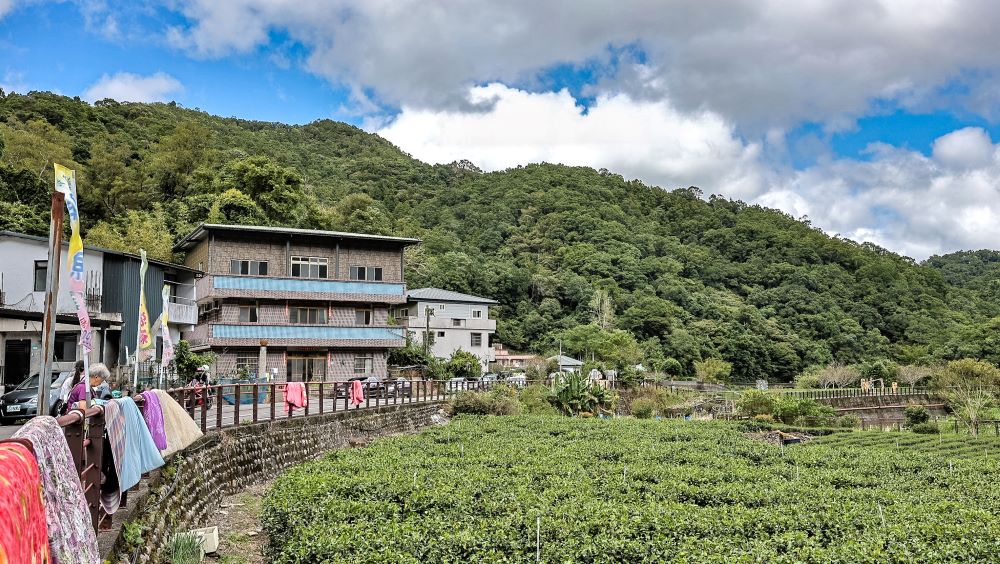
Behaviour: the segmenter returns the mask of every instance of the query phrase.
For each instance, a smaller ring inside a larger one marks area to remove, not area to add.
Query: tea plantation
[[[417,435],[384,439],[365,448],[337,451],[323,459],[294,468],[278,479],[265,501],[264,522],[274,562],[534,562],[593,562],[907,562],[992,561],[1000,552],[1000,489],[995,485],[1000,471],[1000,442],[879,432],[843,433],[784,448],[746,438],[737,423],[513,417],[464,417]]]

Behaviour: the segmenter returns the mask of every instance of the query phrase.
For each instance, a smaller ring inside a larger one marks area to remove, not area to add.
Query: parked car
[[[39,381],[39,374],[34,374],[25,380],[11,391],[0,397],[0,424],[10,424],[19,419],[25,419],[33,417],[37,414],[37,400]],[[62,407],[62,402],[59,397],[62,384],[68,378],[72,377],[72,372],[53,372],[50,389],[49,414],[57,414]]]
[[[347,380],[345,385],[337,386],[336,393],[336,398],[347,398],[349,391],[353,381],[362,381],[363,386],[367,377],[361,376],[356,377],[352,377]]]
[[[525,374],[513,374],[506,379],[506,382],[512,386],[520,388],[526,387],[527,383],[527,378]]]
[[[396,379],[395,384],[395,390],[399,397],[411,397],[413,390],[412,382],[405,378],[400,377]]]
[[[462,390],[467,389],[467,385],[465,377],[455,377],[446,381],[446,390],[451,391]]]

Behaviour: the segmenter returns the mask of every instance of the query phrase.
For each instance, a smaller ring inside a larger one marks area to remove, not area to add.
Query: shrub
[[[672,357],[668,357],[664,363],[663,372],[670,376],[675,378],[681,376],[684,370],[683,365],[676,359]]]
[[[521,405],[523,413],[529,415],[559,415],[559,411],[552,404],[549,399],[552,394],[548,387],[538,384],[533,384],[520,391],[518,398]]]
[[[454,415],[462,414],[479,415],[517,415],[521,413],[521,406],[516,397],[511,395],[505,387],[500,388],[487,392],[478,392],[466,391],[458,393],[450,404],[450,412]]]
[[[847,428],[856,428],[860,427],[861,423],[861,419],[858,415],[854,414],[849,414],[838,417],[835,422],[838,427]]]
[[[470,352],[459,349],[454,352],[448,361],[446,370],[451,377],[474,378],[480,376],[482,369],[479,358]]]
[[[201,543],[200,539],[195,534],[189,533],[179,533],[174,536],[169,543],[168,550],[170,554],[170,562],[173,564],[196,564],[201,561],[202,554]]]
[[[653,417],[655,410],[655,402],[650,398],[639,398],[632,401],[631,406],[631,412],[634,417],[641,419],[649,419]]]
[[[748,390],[740,395],[736,403],[736,407],[739,414],[752,417],[767,414],[773,414],[775,409],[776,402],[774,396],[763,391],[759,390]]]
[[[925,406],[918,404],[911,404],[904,409],[905,425],[908,427],[928,422],[930,416]]]
[[[711,358],[694,363],[697,381],[708,383],[724,383],[728,381],[731,374],[732,366],[731,364],[720,359]]]
[[[831,387],[835,388],[848,386],[858,381],[859,375],[856,370],[838,363],[831,363],[816,373],[816,377],[820,386],[824,388]]]
[[[568,373],[560,376],[554,385],[550,401],[563,413],[567,415],[574,415],[582,412],[599,413],[611,409],[613,401],[612,393],[600,386],[591,382],[587,376],[579,373]]]
[[[797,375],[794,379],[794,387],[800,389],[817,389],[821,387],[818,375],[814,372],[807,372]]]
[[[910,429],[912,432],[920,434],[938,434],[940,431],[937,425],[929,422],[923,422],[911,426]]]
[[[773,414],[776,419],[784,423],[792,423],[801,417],[813,419],[815,425],[824,425],[828,424],[834,420],[835,414],[833,408],[810,399],[799,399],[788,397],[781,397],[776,402]]]

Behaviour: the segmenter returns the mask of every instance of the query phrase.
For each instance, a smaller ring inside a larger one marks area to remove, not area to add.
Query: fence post
[[[221,429],[223,426],[223,412],[222,408],[223,400],[222,385],[217,385],[216,390],[216,429]],[[206,388],[206,398],[208,391]]]
[[[319,392],[319,413],[322,414],[324,413],[324,397],[323,393],[324,389],[324,382],[321,380],[318,384]]]
[[[258,408],[259,396],[260,384],[255,382],[252,386],[253,393],[252,418],[255,424],[258,420]]]
[[[234,386],[234,410],[233,425],[237,427],[240,423],[239,417],[241,401],[241,385],[237,383]]]
[[[276,416],[276,400],[277,388],[278,384],[276,382],[268,383],[269,388],[270,414],[269,420],[274,421]]]

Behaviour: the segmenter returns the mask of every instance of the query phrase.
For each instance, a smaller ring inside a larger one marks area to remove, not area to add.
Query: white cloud
[[[166,101],[173,95],[183,91],[183,86],[177,79],[165,73],[160,72],[147,76],[124,72],[120,72],[114,75],[104,75],[84,92],[83,98],[89,101],[95,101],[106,98],[110,98],[120,101],[145,102],[161,102]]]
[[[531,93],[497,84],[469,89],[468,104],[475,105],[492,102],[488,111],[470,112],[405,108],[395,120],[377,132],[421,160],[434,163],[447,163],[465,158],[488,170],[496,170],[539,161],[606,168],[630,178],[636,177],[667,187],[703,185],[735,195],[753,195],[761,188],[756,160],[761,148],[756,144],[745,144],[735,136],[730,125],[718,116],[707,111],[689,115],[679,113],[666,102],[635,101],[624,95],[600,96],[586,113],[568,92]]]
[[[606,58],[609,47],[640,46],[646,57],[639,63],[621,65],[618,73],[597,84],[596,93],[628,92],[633,98],[668,99],[681,111],[711,110],[744,129],[759,131],[792,125],[803,119],[846,127],[876,99],[916,108],[941,103],[943,87],[958,80],[969,88],[947,90],[951,99],[985,115],[998,108],[998,89],[991,86],[1000,70],[1000,36],[993,25],[1000,17],[1000,4],[986,0],[929,3],[910,0],[880,0],[864,3],[833,0],[790,3],[784,0],[623,0],[618,3],[516,0],[505,2],[479,0],[457,3],[416,0],[330,0],[301,3],[297,0],[181,0],[179,7],[189,22],[168,30],[168,38],[176,46],[206,58],[249,52],[270,44],[272,32],[280,32],[303,44],[308,52],[307,68],[335,83],[347,85],[358,92],[371,90],[384,102],[416,108],[462,108],[468,86],[487,83],[530,84],[547,67]]]
[[[919,259],[950,250],[995,247],[1000,239],[1000,163],[993,158],[997,148],[982,129],[960,129],[936,140],[933,157],[884,145],[873,145],[868,152],[869,160],[828,159],[800,172],[773,165],[761,144],[741,140],[730,123],[713,113],[684,114],[663,101],[635,100],[624,94],[600,96],[586,114],[569,93],[531,93],[496,84],[469,89],[467,104],[493,103],[486,111],[472,112],[405,108],[393,122],[378,129],[378,133],[421,160],[439,164],[467,158],[485,170],[496,170],[539,161],[604,168],[666,188],[697,185],[707,193],[717,193],[780,209],[796,217],[808,216],[814,224],[832,234],[874,243]],[[782,137],[770,135],[767,142],[780,145]]]

